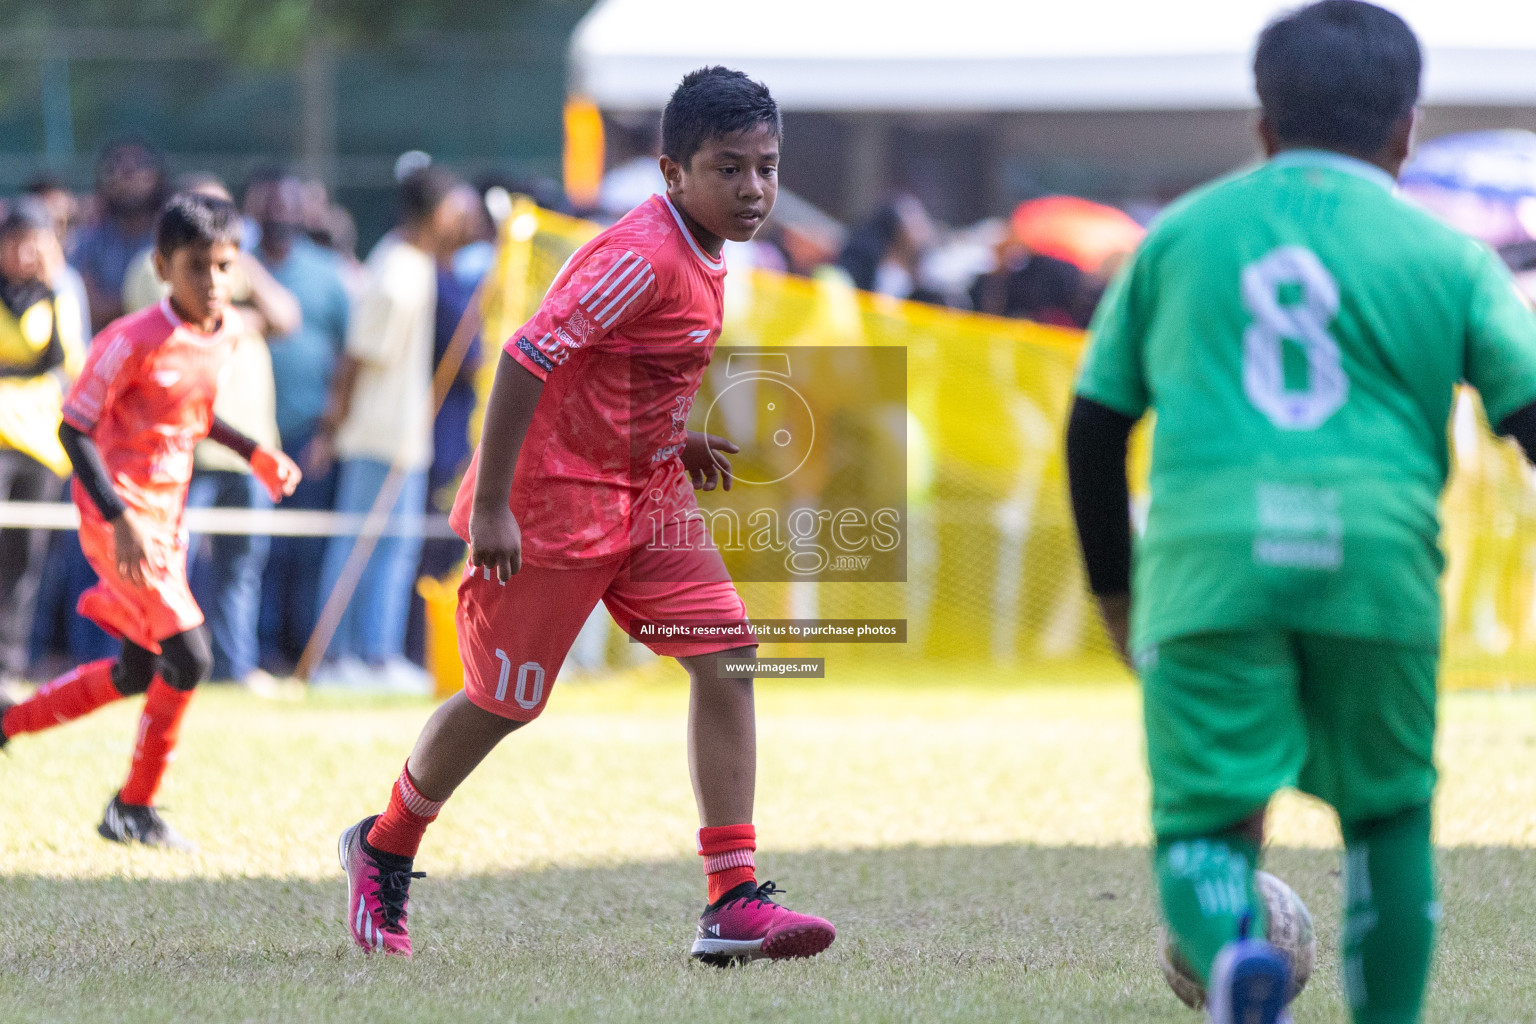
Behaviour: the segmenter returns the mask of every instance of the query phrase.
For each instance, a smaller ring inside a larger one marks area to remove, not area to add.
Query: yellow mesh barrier
[[[745,582],[738,585],[754,618],[899,618],[909,620],[907,645],[818,645],[830,671],[852,659],[915,672],[932,660],[1004,669],[1083,665],[1102,669],[1109,649],[1087,597],[1065,490],[1062,432],[1083,337],[1077,332],[904,302],[852,291],[834,274],[813,281],[759,271],[728,278],[725,326],[714,361],[740,346],[901,346],[907,350],[907,583]],[[1502,685],[1536,680],[1536,491],[1517,451],[1490,436],[1470,405],[1454,429],[1458,467],[1446,497],[1446,682],[1451,685]],[[596,225],[545,211],[521,199],[503,225],[498,261],[485,294],[486,337],[504,340],[529,317],[564,261],[599,230]],[[1146,445],[1137,443],[1132,473],[1144,480]],[[496,361],[486,359],[484,385],[488,388]],[[776,653],[799,653],[793,645],[780,645]]]

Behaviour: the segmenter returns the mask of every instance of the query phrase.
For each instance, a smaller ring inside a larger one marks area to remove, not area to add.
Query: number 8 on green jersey
[[[1446,426],[1459,381],[1479,390],[1492,424],[1536,400],[1536,320],[1493,253],[1394,196],[1391,177],[1372,165],[1332,152],[1293,150],[1184,198],[1160,219],[1106,297],[1095,320],[1077,388],[1079,395],[1134,417],[1155,411],[1149,518],[1136,550],[1132,649],[1146,649],[1175,637],[1216,630],[1273,627],[1437,647],[1439,634],[1437,503],[1449,466]]]

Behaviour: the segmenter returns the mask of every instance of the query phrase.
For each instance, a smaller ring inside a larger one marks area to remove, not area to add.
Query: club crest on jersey
[[[586,316],[582,310],[578,307],[555,333],[565,345],[572,347],[579,347],[586,344],[594,329],[594,325]]]

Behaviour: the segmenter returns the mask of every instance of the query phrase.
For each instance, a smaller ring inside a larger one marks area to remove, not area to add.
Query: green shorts
[[[1344,822],[1366,821],[1429,802],[1437,778],[1432,755],[1436,720],[1437,651],[1383,641],[1260,629],[1192,635],[1163,642],[1141,659],[1154,832],[1161,838],[1206,835],[1232,827],[1265,804],[1278,789],[1292,785],[1333,805]]]

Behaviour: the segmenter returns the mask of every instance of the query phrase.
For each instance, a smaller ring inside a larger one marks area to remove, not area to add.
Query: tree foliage
[[[592,0],[45,0],[0,0],[0,31],[66,29],[160,29],[198,32],[232,56],[258,64],[290,64],[299,62],[308,46],[317,41],[336,46],[385,42],[413,32],[481,31],[503,29],[526,7],[588,5]]]

